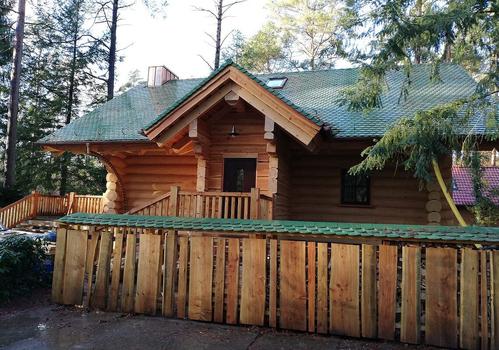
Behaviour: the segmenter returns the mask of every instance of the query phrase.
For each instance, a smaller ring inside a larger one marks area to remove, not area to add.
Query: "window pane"
[[[281,78],[271,78],[267,81],[266,85],[271,88],[282,88],[285,84],[287,80],[287,78],[283,77]]]
[[[368,176],[355,176],[349,175],[347,170],[342,170],[342,181],[341,196],[342,194],[341,202],[344,204],[369,204],[370,200],[370,180]]]

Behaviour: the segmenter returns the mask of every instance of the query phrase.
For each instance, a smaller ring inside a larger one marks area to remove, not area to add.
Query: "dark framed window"
[[[256,186],[256,166],[257,160],[254,158],[224,158],[224,165],[223,190],[225,192],[250,192],[252,188]]]
[[[370,180],[369,176],[363,175],[352,175],[348,174],[348,170],[344,169],[343,168],[341,176],[341,204],[370,205]]]

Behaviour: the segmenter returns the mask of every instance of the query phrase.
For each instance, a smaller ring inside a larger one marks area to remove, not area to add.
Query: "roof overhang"
[[[295,106],[278,95],[266,89],[261,81],[238,68],[233,64],[229,64],[221,69],[190,93],[188,97],[176,104],[174,108],[166,111],[158,117],[156,121],[145,129],[144,134],[151,140],[162,146],[175,135],[212,108],[219,102],[225,99],[229,95],[233,98],[234,94],[252,106],[266,117],[272,120],[283,129],[305,145],[309,145],[318,134],[321,129],[320,125],[298,111],[299,107]]]

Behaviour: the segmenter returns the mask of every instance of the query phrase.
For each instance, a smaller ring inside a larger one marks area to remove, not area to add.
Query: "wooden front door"
[[[256,184],[256,158],[224,158],[224,165],[223,190],[225,192],[250,192],[252,187],[253,189]]]

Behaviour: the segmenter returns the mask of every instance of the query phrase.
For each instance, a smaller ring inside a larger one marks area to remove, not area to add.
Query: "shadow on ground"
[[[159,317],[135,316],[117,313],[95,312],[86,312],[80,309],[49,304],[47,295],[42,302],[0,308],[0,348],[11,349],[177,349],[358,349],[423,349],[402,344],[362,341],[337,337],[310,335],[301,333],[278,331],[263,328],[230,326],[188,321],[167,319]]]

